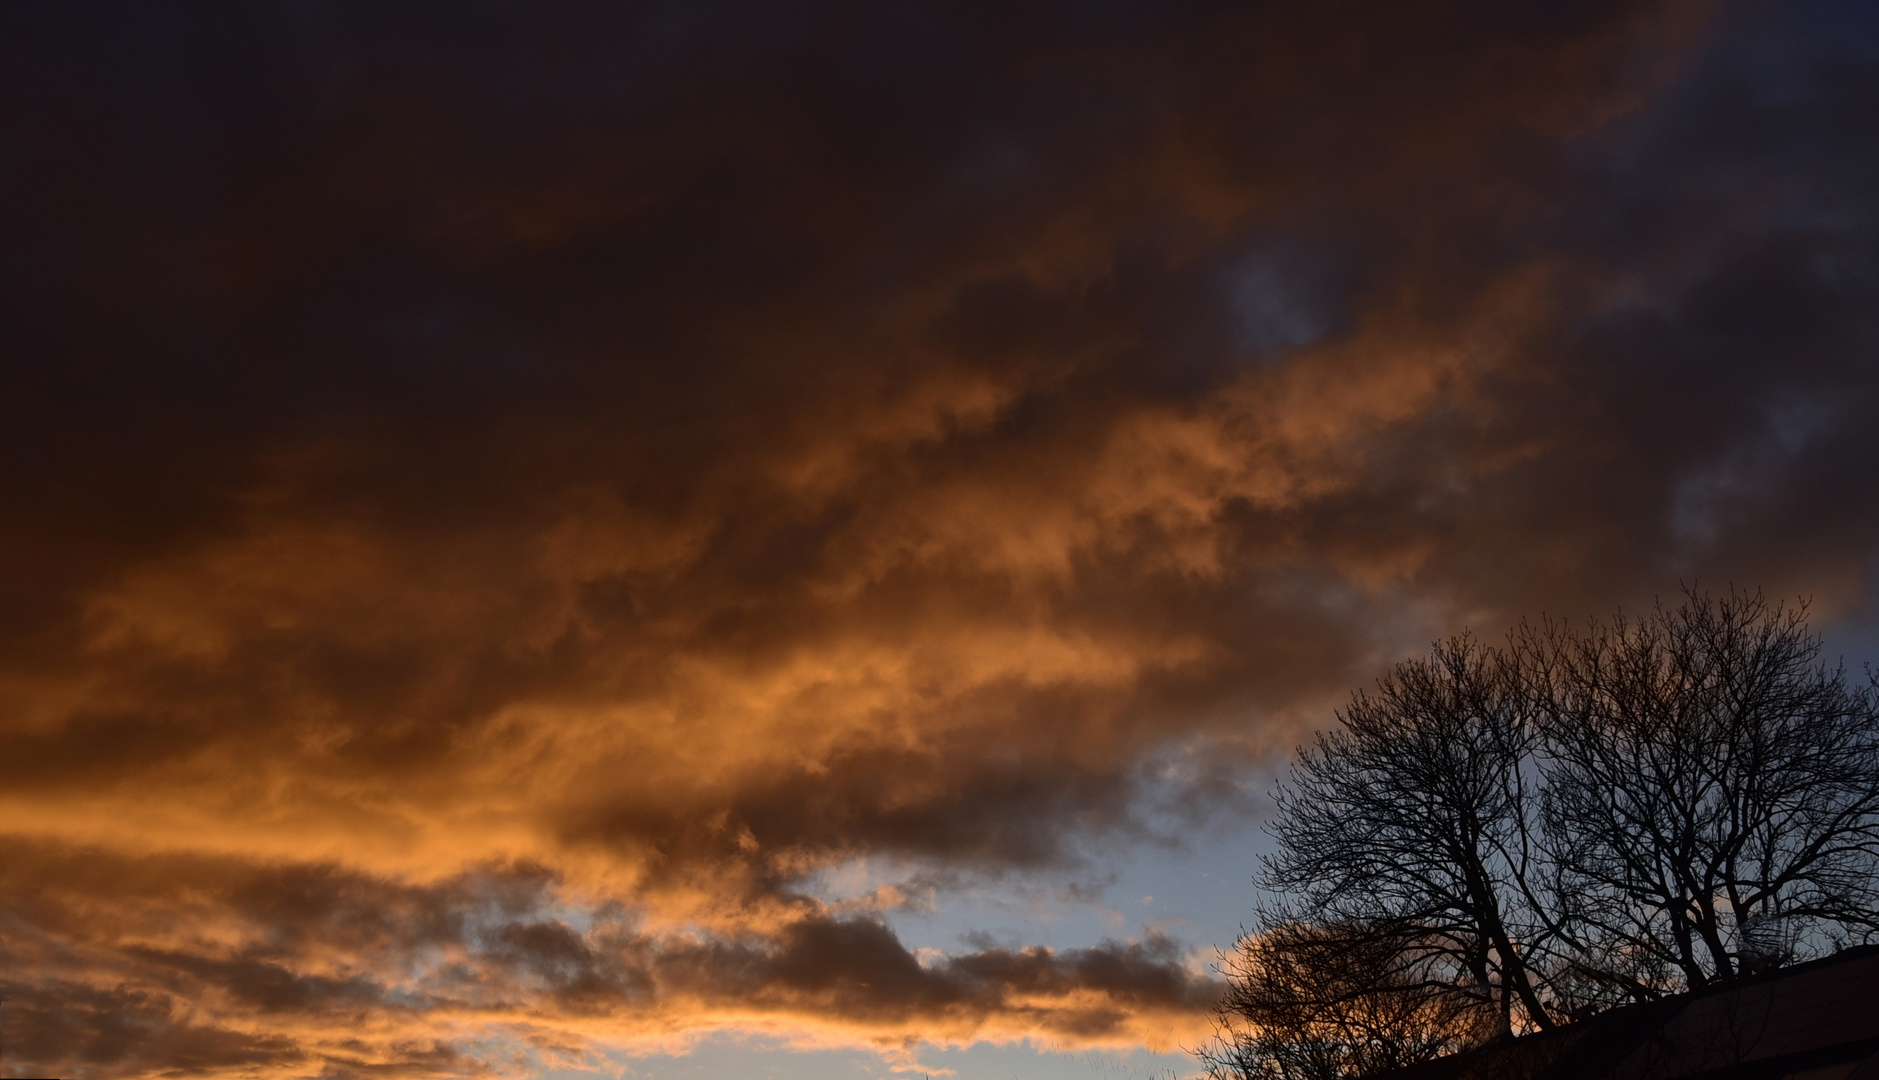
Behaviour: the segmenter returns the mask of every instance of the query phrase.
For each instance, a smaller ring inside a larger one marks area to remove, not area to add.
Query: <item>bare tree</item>
[[[1337,717],[1339,724],[1302,752],[1277,796],[1278,811],[1272,828],[1280,851],[1264,863],[1263,885],[1296,901],[1288,912],[1318,923],[1388,928],[1420,964],[1441,963],[1450,974],[1445,990],[1491,1011],[1497,1033],[1553,1026],[1527,954],[1546,945],[1553,935],[1534,865],[1541,854],[1530,764],[1533,735],[1505,654],[1463,635],[1437,645],[1429,658],[1402,662],[1372,692],[1359,691]]]
[[[1819,664],[1820,639],[1808,630],[1804,608],[1769,603],[1759,592],[1714,598],[1691,591],[1678,609],[1659,607],[1643,619],[1595,622],[1578,632],[1555,622],[1516,631],[1514,649],[1544,739],[1544,817],[1561,896],[1570,899],[1578,966],[1642,997],[1723,980],[1879,928],[1879,718],[1871,688],[1851,687],[1843,670]]]

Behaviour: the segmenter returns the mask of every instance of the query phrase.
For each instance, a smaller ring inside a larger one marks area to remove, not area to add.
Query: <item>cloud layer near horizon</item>
[[[1242,784],[1381,664],[1463,624],[1491,633],[1525,613],[1605,611],[1699,577],[1811,594],[1823,619],[1868,617],[1875,533],[1878,70],[1858,5],[1197,4],[848,8],[693,4],[554,14],[495,6],[395,15],[363,5],[95,14],[17,7],[5,13],[6,185],[5,599],[0,611],[0,914],[12,1053],[63,1072],[459,1075],[732,1027],[882,1049],[979,1038],[1168,1046],[1203,1029],[1212,988],[1169,939],[917,955],[882,920],[966,881],[1052,871],[1243,804]],[[863,896],[817,900],[810,879],[865,858],[906,872]]]

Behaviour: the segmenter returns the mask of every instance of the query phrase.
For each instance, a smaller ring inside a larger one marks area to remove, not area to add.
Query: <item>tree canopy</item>
[[[1761,593],[1686,591],[1680,605],[1575,625],[1549,620],[1519,626],[1498,646],[1461,634],[1393,667],[1372,690],[1360,690],[1298,757],[1278,789],[1270,829],[1278,844],[1258,876],[1269,897],[1223,967],[1232,988],[1220,1011],[1220,1038],[1200,1055],[1218,1080],[1324,1080],[1367,1076],[1473,1045],[1555,1026],[1625,1001],[1651,1000],[1879,936],[1879,694],[1822,660],[1804,606],[1769,602]]]

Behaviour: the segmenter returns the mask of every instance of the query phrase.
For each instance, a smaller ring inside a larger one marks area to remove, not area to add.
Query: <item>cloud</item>
[[[9,12],[5,288],[10,362],[1,399],[0,830],[23,865],[0,907],[14,993],[46,1070],[492,1071],[728,1026],[869,1046],[983,1038],[1167,1044],[1204,1019],[1209,993],[1163,938],[1053,952],[999,944],[938,957],[907,950],[882,914],[965,881],[1079,869],[1187,823],[1244,811],[1237,788],[1381,665],[1464,623],[1490,634],[1525,613],[1608,611],[1697,577],[1813,594],[1824,619],[1871,619],[1874,295],[1872,30],[1853,5],[1186,4],[1069,12],[1038,4],[856,12],[709,4],[550,16],[498,8],[394,14],[340,5],[228,15]],[[866,896],[811,899],[815,875],[868,857],[910,868]]]
[[[930,1041],[1049,1036],[1096,1045],[1170,1045],[1211,1003],[1218,987],[1185,967],[1177,944],[1161,936],[1071,950],[989,948],[953,956],[918,958],[877,917],[838,914],[805,902],[791,919],[758,933],[708,935],[650,931],[616,903],[583,901],[546,870],[523,866],[486,867],[422,885],[365,875],[334,864],[261,864],[229,857],[125,855],[107,850],[12,842],[5,851],[9,897],[8,967],[34,977],[7,980],[9,1048],[29,1060],[58,1061],[109,1076],[175,1070],[281,1075],[459,1075],[484,1068],[452,1043],[471,1037],[545,1048],[582,1046],[589,1039],[663,1041],[724,1026],[795,1031],[828,1045],[898,1046],[913,1032]]]

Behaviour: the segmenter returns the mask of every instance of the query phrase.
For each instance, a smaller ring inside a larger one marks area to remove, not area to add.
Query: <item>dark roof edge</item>
[[[1543,1069],[1581,1055],[1580,1066],[1593,1066],[1585,1057],[1623,1056],[1694,1001],[1879,955],[1879,943],[1848,947],[1810,961],[1710,984],[1672,996],[1612,1008],[1581,1020],[1544,1030],[1527,1033],[1508,1041],[1487,1044],[1378,1075],[1372,1080],[1434,1080],[1464,1076],[1471,1065],[1497,1056],[1520,1053],[1520,1049],[1539,1050],[1542,1043],[1557,1042],[1563,1046]],[[1605,1046],[1588,1045],[1604,1032],[1609,1032],[1613,1042]],[[1604,1065],[1615,1068],[1616,1059]]]

